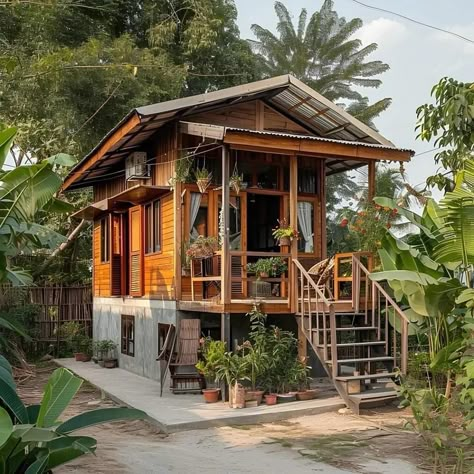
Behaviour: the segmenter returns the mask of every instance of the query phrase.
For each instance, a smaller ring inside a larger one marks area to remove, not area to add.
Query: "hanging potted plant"
[[[235,170],[229,180],[229,186],[238,194],[240,193],[241,189],[244,189],[243,176],[244,175],[239,175]]]
[[[282,218],[284,219],[278,220],[278,226],[274,228],[272,233],[274,237],[278,242],[278,246],[290,246],[292,241],[298,237],[298,232],[291,226],[287,222],[286,218]]]
[[[197,168],[194,173],[195,174],[196,182],[198,188],[201,193],[205,193],[211,182],[212,178],[212,173],[208,171],[205,167],[201,168],[201,169]]]

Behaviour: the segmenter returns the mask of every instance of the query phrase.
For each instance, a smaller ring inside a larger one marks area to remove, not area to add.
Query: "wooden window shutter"
[[[130,286],[130,296],[143,296],[143,221],[142,206],[136,206],[129,209],[130,247],[130,272],[129,276]]]
[[[125,279],[123,273],[124,265],[123,258],[124,254],[123,249],[123,231],[122,216],[118,214],[113,214],[111,217],[111,264],[110,268],[111,276],[111,292],[112,296],[120,296],[125,294],[125,286],[124,288]]]

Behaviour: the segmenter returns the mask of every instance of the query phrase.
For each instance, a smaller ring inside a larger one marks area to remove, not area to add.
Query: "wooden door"
[[[129,262],[129,292],[131,296],[143,296],[143,211],[141,206],[136,206],[129,209],[129,238],[130,242],[129,251],[130,258]]]

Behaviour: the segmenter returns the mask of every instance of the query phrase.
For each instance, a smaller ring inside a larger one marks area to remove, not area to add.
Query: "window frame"
[[[110,220],[109,215],[100,219],[100,263],[110,263]]]
[[[298,249],[298,255],[305,255],[307,256],[316,254],[317,240],[317,217],[318,201],[318,197],[311,195],[305,194],[307,195],[298,195],[297,203],[302,202],[308,202],[312,204],[313,217],[312,221],[313,239],[313,252],[308,252],[302,251]],[[299,224],[299,219],[298,222]],[[298,230],[299,232],[299,227]]]
[[[157,199],[144,204],[144,254],[147,255],[158,254],[162,252],[162,204],[161,199]],[[148,241],[149,237],[152,241]]]
[[[121,342],[120,346],[121,354],[133,357],[135,356],[135,315],[126,315],[122,314],[121,317],[121,335],[120,333]],[[130,342],[132,344],[132,348],[130,351]],[[132,323],[127,326],[127,322]]]

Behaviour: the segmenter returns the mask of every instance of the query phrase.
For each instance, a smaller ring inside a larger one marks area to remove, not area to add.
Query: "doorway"
[[[277,246],[272,234],[272,230],[278,225],[277,221],[280,217],[280,206],[281,196],[248,193],[247,198],[247,250],[263,252],[279,251],[279,247]]]

